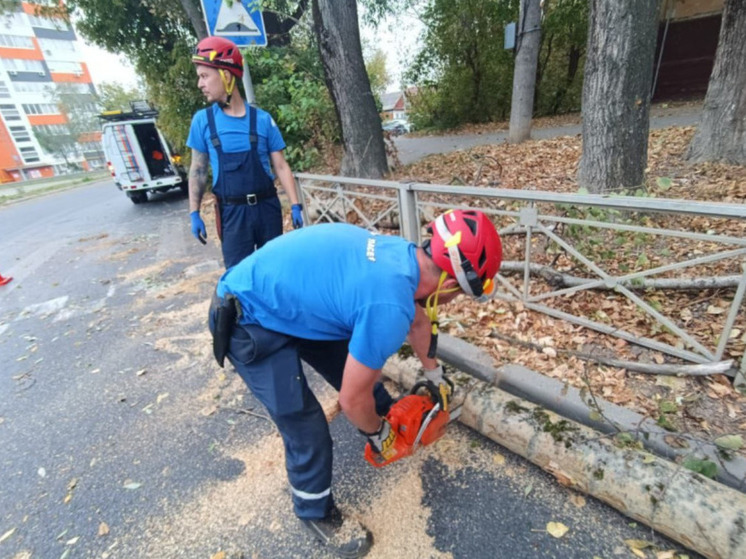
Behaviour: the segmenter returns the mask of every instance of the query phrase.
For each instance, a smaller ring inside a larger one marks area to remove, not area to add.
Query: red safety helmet
[[[225,69],[237,77],[242,79],[243,73],[243,58],[237,46],[231,41],[222,37],[210,36],[200,41],[196,47],[192,59],[193,64],[203,65],[220,69]]]
[[[427,228],[433,235],[429,242],[429,253],[437,266],[456,279],[464,292],[480,300],[485,300],[494,294],[495,288],[493,279],[500,267],[502,260],[502,244],[496,228],[484,213],[476,210],[450,210],[433,221]]]

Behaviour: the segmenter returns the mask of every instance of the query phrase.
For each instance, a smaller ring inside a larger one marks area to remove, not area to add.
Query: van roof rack
[[[141,100],[131,101],[130,102],[131,111],[119,110],[104,111],[98,115],[98,118],[103,121],[112,122],[148,118],[154,118],[158,116],[158,111],[151,106],[146,101]]]

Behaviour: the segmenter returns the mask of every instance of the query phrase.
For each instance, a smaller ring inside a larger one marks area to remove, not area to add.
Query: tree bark
[[[460,422],[551,473],[561,484],[589,494],[709,558],[738,558],[746,556],[746,495],[676,464],[632,447],[618,446],[612,438],[511,395],[496,387],[463,375],[458,375],[451,410],[461,406]],[[408,389],[419,379],[413,358],[404,362],[397,358],[391,358],[382,371],[386,376]]]
[[[642,185],[647,159],[650,102],[659,7],[659,0],[590,0],[589,32],[582,100],[582,134],[583,144],[578,179],[579,185],[593,194]]]
[[[208,33],[204,17],[203,16],[200,4],[198,0],[180,0],[182,6],[189,19],[196,34],[198,41],[206,37]]]
[[[381,178],[388,170],[381,124],[362,55],[358,23],[356,0],[313,0],[314,28],[323,64],[326,82],[341,126],[344,153],[341,169],[341,175],[368,178]]]
[[[520,23],[516,49],[516,56],[514,73],[509,134],[509,143],[519,143],[530,139],[531,123],[534,101],[537,67],[540,45],[540,36],[541,14],[540,0],[521,0],[519,19]]]
[[[687,156],[689,160],[693,162],[721,160],[732,164],[746,164],[746,39],[746,3],[742,0],[726,0],[724,7],[718,45],[713,69],[709,82],[703,108],[702,120],[692,141]]]

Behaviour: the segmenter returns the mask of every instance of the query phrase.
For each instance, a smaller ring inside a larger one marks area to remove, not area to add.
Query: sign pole
[[[256,106],[256,100],[252,81],[248,64],[245,55],[243,58],[243,84],[246,96],[246,101],[252,106]]]

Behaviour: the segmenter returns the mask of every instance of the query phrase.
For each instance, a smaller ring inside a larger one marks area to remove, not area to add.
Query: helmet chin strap
[[[436,356],[438,335],[439,323],[437,314],[438,298],[440,293],[446,294],[455,292],[460,289],[457,287],[446,289],[442,289],[442,285],[448,276],[447,272],[441,270],[441,273],[436,290],[427,297],[425,305],[427,315],[431,323],[431,337],[429,346],[427,356],[433,360]]]
[[[231,96],[235,87],[236,83],[236,79],[233,74],[222,69],[218,69],[225,90],[227,94],[226,102],[218,101],[218,103],[221,108],[225,108],[229,106],[231,100]]]

